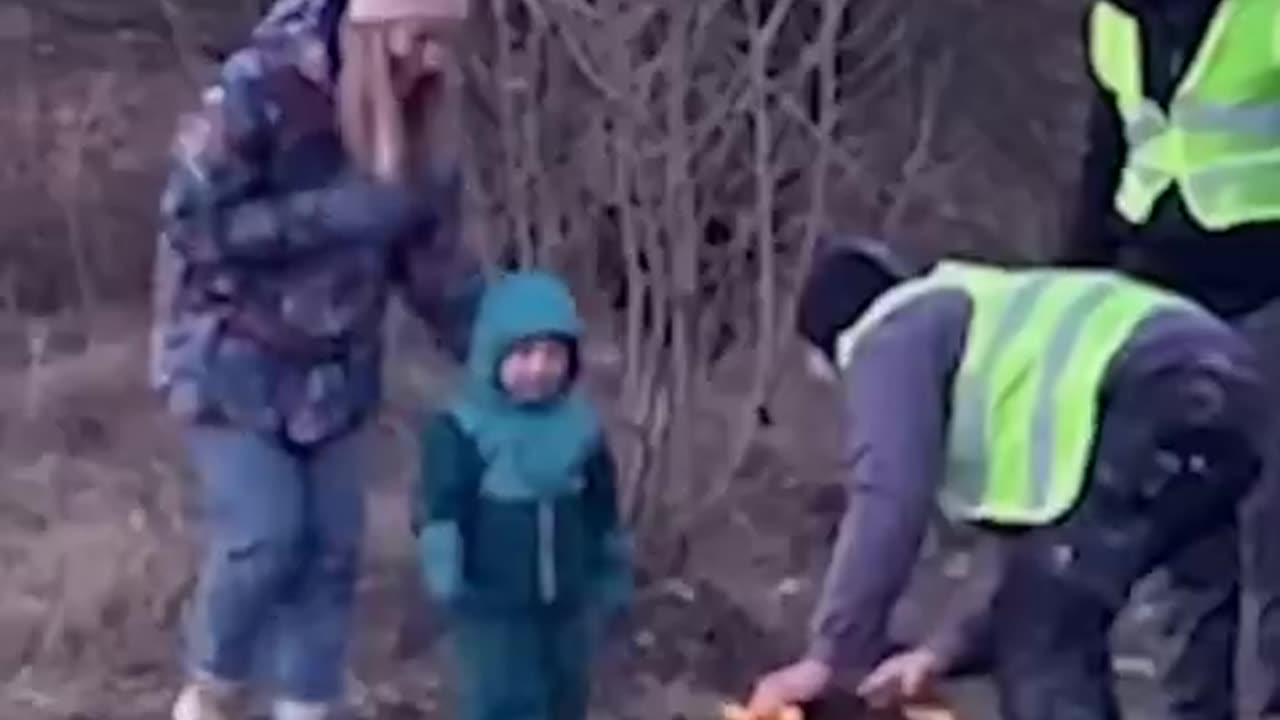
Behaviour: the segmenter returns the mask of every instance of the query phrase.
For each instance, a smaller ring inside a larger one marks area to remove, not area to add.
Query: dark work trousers
[[[1265,464],[1264,472],[1244,515],[1244,585],[1247,601],[1245,607],[1253,612],[1252,622],[1244,624],[1254,630],[1256,640],[1246,648],[1244,668],[1257,697],[1257,711],[1248,713],[1248,717],[1280,720],[1280,530],[1280,448],[1280,428],[1273,422],[1270,431],[1263,440]],[[1266,387],[1267,406],[1275,408],[1280,400],[1280,302],[1274,302],[1240,322],[1240,331],[1254,344]]]
[[[1171,702],[1171,711],[1176,718],[1228,718],[1241,704],[1249,708],[1244,717],[1280,719],[1280,550],[1274,528],[1280,521],[1280,491],[1277,487],[1280,437],[1274,430],[1262,436],[1258,447],[1265,466],[1240,516],[1240,534],[1233,525],[1203,539],[1168,567],[1156,589],[1159,628],[1157,650],[1161,680]],[[1259,391],[1266,407],[1275,408],[1280,382],[1280,304],[1275,304],[1238,322],[1238,329],[1257,349],[1263,387]],[[1246,598],[1243,607],[1250,615],[1239,627],[1249,630],[1241,659],[1236,655],[1237,624],[1233,614],[1240,602],[1242,584]],[[1217,566],[1228,561],[1233,548],[1242,553],[1243,584],[1219,571]],[[1243,660],[1244,682],[1236,684],[1234,671],[1238,658]],[[1242,704],[1233,692],[1237,687],[1247,690]],[[1205,672],[1210,667],[1220,668],[1219,672]]]
[[[1194,632],[1182,632],[1180,651],[1165,673],[1171,689],[1168,717],[1180,720],[1225,720],[1234,717],[1232,661],[1238,617],[1239,557],[1236,528],[1237,511],[1258,476],[1261,464],[1253,430],[1263,419],[1256,378],[1233,372],[1229,362],[1209,362],[1203,367],[1169,371],[1127,385],[1106,399],[1087,486],[1078,506],[1057,525],[1028,530],[1007,538],[1003,577],[995,599],[992,644],[993,668],[1003,715],[1007,720],[1112,720],[1121,717],[1112,686],[1108,631],[1135,583],[1158,567],[1169,568],[1178,585],[1227,589],[1211,612],[1200,611]]]

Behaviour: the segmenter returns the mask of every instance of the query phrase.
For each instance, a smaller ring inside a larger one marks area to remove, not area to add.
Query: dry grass
[[[14,708],[12,718],[70,718],[99,706],[126,703],[109,718],[158,718],[174,678],[181,620],[194,569],[191,479],[172,428],[145,397],[140,364],[142,337],[106,340],[42,367],[47,391],[36,404],[14,403],[0,409],[6,432],[0,450],[0,571],[5,579],[0,601],[0,680],[0,710]],[[743,639],[797,617],[812,586],[812,577],[780,592],[775,579],[818,567],[810,552],[797,565],[792,546],[814,544],[823,531],[796,534],[798,523],[779,523],[778,506],[767,487],[776,474],[812,474],[812,469],[791,470],[766,448],[756,456],[764,473],[734,491],[734,512],[706,523],[688,572],[703,600],[672,602],[686,593],[681,582],[656,584],[638,624],[605,680],[615,700],[609,706],[626,718],[640,708],[699,707],[724,690],[738,691],[753,668],[781,657]],[[391,392],[398,402],[380,425],[380,466],[371,471],[370,530],[362,592],[365,617],[353,684],[353,699],[364,718],[386,718],[393,707],[431,716],[445,706],[436,669],[422,654],[439,631],[416,590],[405,497],[412,467],[411,422],[404,412],[437,398],[444,384],[433,369],[403,363],[417,372],[394,372]],[[15,371],[0,381],[18,387],[27,371]],[[800,510],[805,494],[792,485]],[[750,556],[740,552],[745,541],[754,545]]]
[[[169,46],[153,35],[139,34],[125,25],[113,32],[86,36],[67,31],[47,14],[33,12],[24,5],[2,5],[5,32],[0,38],[0,91],[10,100],[0,112],[0,134],[7,150],[0,164],[0,195],[4,200],[4,212],[0,214],[0,312],[51,314],[145,299],[154,234],[154,216],[170,133],[176,112],[194,102],[193,85],[187,74],[175,71]]]

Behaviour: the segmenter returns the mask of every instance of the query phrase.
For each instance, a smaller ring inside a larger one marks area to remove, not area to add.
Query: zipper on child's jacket
[[[548,605],[556,599],[557,570],[555,563],[555,511],[553,501],[543,500],[537,504],[538,556],[539,581],[542,601]]]

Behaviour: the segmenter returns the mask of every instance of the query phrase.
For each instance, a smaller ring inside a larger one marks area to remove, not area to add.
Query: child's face
[[[562,340],[546,337],[525,339],[516,343],[504,357],[499,367],[499,381],[504,391],[517,403],[524,404],[543,402],[551,399],[563,390],[569,376],[571,359],[569,346]]]

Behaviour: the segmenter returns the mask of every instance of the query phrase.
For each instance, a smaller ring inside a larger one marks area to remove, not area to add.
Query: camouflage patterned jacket
[[[399,289],[407,303],[460,356],[483,281],[478,264],[460,241],[458,227],[461,188],[456,174],[443,178],[426,171],[411,192],[358,177],[349,164],[335,122],[336,31],[343,0],[280,0],[254,32],[250,45],[229,58],[198,112],[182,120],[174,142],[173,167],[163,196],[156,266],[152,380],[173,413],[191,422],[218,422],[275,433],[298,445],[323,441],[366,420],[379,405],[383,317],[391,291]]]

